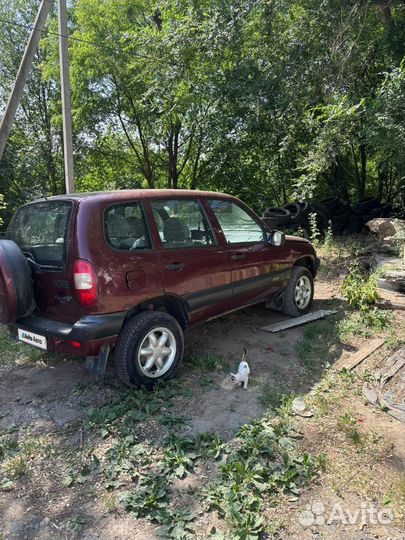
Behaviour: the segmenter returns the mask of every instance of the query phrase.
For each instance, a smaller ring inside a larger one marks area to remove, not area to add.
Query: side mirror
[[[280,231],[276,230],[269,233],[268,232],[267,239],[268,243],[274,246],[278,247],[283,245],[285,241],[285,234]]]

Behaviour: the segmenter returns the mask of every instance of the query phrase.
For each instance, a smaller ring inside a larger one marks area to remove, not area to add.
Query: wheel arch
[[[174,295],[165,295],[146,300],[135,306],[128,311],[124,320],[123,325],[130,319],[136,315],[144,311],[163,311],[175,318],[183,330],[187,327],[189,316],[189,310],[185,301],[181,298]]]
[[[300,266],[307,268],[310,272],[314,279],[315,278],[317,271],[315,260],[311,256],[307,255],[307,256],[300,257],[294,264],[293,267]]]

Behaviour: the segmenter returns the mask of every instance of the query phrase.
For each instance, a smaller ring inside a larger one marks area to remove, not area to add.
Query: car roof
[[[80,201],[91,198],[92,201],[100,200],[107,201],[123,201],[135,198],[168,198],[166,197],[181,198],[210,197],[233,198],[232,196],[224,193],[208,191],[191,190],[181,189],[128,189],[124,190],[119,190],[77,193],[52,196],[40,199],[32,202],[37,202],[47,200],[51,201],[62,200],[75,200]]]

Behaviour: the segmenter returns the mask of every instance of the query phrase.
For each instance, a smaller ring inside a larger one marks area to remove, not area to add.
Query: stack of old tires
[[[292,230],[300,228],[306,231],[308,228],[309,222],[308,220],[311,209],[308,203],[304,202],[295,202],[286,205],[283,207],[271,207],[267,208],[262,217],[263,221],[266,223],[270,230],[277,229],[290,229]]]
[[[365,223],[374,218],[379,217],[389,217],[392,211],[392,205],[380,203],[377,199],[370,197],[363,199],[353,206],[348,202],[335,197],[329,197],[318,202],[316,201],[310,203],[302,202],[296,202],[288,204],[282,207],[273,207],[267,208],[262,217],[262,218],[270,229],[288,229],[293,231],[299,229],[309,234],[310,230],[310,222],[309,218],[310,214],[315,214],[317,227],[321,231],[326,230],[330,224],[333,234],[339,235],[362,232]]]

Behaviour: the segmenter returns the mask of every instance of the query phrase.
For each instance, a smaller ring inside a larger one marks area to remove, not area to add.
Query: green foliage
[[[174,509],[168,508],[167,509],[157,512],[156,519],[161,526],[158,532],[159,536],[176,540],[188,540],[194,538],[194,527],[191,522],[195,519],[196,514],[186,509],[178,508]]]
[[[332,222],[330,221],[328,221],[328,225],[326,230],[325,232],[324,239],[323,243],[326,248],[330,248],[332,246],[333,240]]]
[[[207,353],[207,354],[196,356],[190,356],[187,360],[187,364],[191,365],[196,368],[203,369],[209,371],[218,370],[222,369],[223,365],[223,359],[217,357],[217,356]]]
[[[228,455],[226,460],[219,468],[219,477],[205,490],[205,499],[208,509],[217,511],[227,522],[231,532],[231,538],[257,539],[265,529],[265,522],[260,515],[263,509],[264,498],[281,490],[298,494],[301,486],[317,474],[318,465],[307,452],[300,456],[292,456],[291,452],[295,446],[291,436],[291,430],[287,423],[272,423],[265,417],[241,428],[232,450]]]
[[[201,498],[207,511],[216,510],[225,521],[230,533],[230,538],[241,539],[258,539],[268,526],[260,514],[264,507],[264,499],[283,491],[299,494],[301,487],[316,476],[322,464],[307,453],[299,454],[296,449],[292,431],[286,415],[284,419],[274,419],[269,415],[241,427],[235,438],[227,444],[216,433],[202,433],[194,435],[185,435],[173,429],[183,427],[183,417],[167,412],[179,395],[180,386],[178,382],[158,385],[152,393],[143,390],[123,392],[120,396],[101,407],[89,411],[87,427],[98,430],[100,435],[108,440],[108,447],[100,461],[94,454],[91,448],[82,452],[82,456],[72,456],[73,464],[69,469],[65,484],[71,486],[99,478],[110,493],[108,503],[114,509],[118,500],[126,511],[137,517],[146,518],[160,525],[159,534],[168,538],[179,539],[193,538],[196,515],[192,511],[176,506],[171,485],[174,480],[196,472],[196,467],[209,460],[211,467],[217,461],[217,477],[203,488],[197,488],[197,496]],[[153,442],[143,439],[139,426],[145,421],[154,422],[167,433]],[[223,533],[215,529],[210,537],[219,539]]]
[[[344,433],[353,443],[357,445],[362,442],[361,436],[359,432],[356,428],[356,420],[350,413],[346,412],[345,414],[341,416],[338,420],[338,429]]]
[[[156,519],[159,511],[163,510],[166,507],[168,499],[168,489],[167,484],[164,478],[160,476],[151,474],[151,475],[141,478],[136,490],[131,492],[126,492],[121,495],[120,499],[125,510],[131,513],[136,517],[146,517],[150,519]]]
[[[364,312],[368,310],[370,307],[379,298],[376,279],[375,275],[368,276],[362,272],[356,264],[350,270],[349,274],[344,280],[341,286],[342,293],[351,306]]]
[[[321,234],[318,225],[317,219],[317,215],[315,212],[310,212],[309,216],[310,240],[315,247],[319,245],[319,242]]]
[[[78,191],[142,187],[207,188],[235,193],[259,211],[272,204],[283,204],[295,196],[320,197],[331,193],[354,200],[368,192],[403,205],[405,166],[402,156],[405,125],[405,77],[404,73],[405,13],[402,3],[392,3],[383,11],[378,4],[353,3],[349,11],[344,3],[284,0],[271,4],[252,1],[196,2],[185,0],[180,3],[121,0],[79,0],[70,5],[69,18],[71,72],[76,179]],[[4,217],[6,224],[16,207],[30,198],[63,192],[60,92],[55,14],[49,21],[50,33],[44,33],[0,168],[0,190],[7,204]],[[0,48],[2,52],[1,105],[6,103],[29,31],[25,27],[3,22],[0,32]],[[31,26],[38,6],[34,0],[2,3],[0,18]]]

